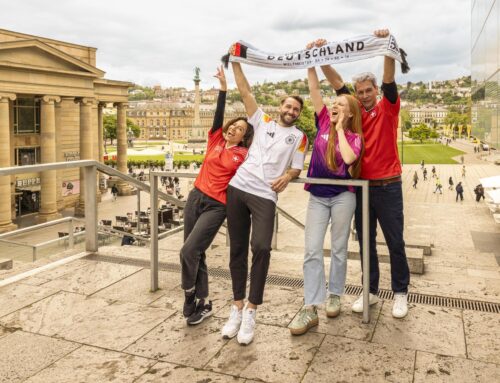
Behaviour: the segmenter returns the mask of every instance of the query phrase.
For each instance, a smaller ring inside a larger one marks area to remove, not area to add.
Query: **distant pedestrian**
[[[118,193],[118,189],[117,189],[116,185],[113,185],[111,189],[111,190],[113,201],[116,201]]]
[[[462,178],[465,178],[466,174],[466,168],[464,164],[462,167]]]
[[[442,192],[442,185],[438,176],[436,179],[436,187],[433,193],[435,193],[439,191],[440,194],[444,194]]]
[[[417,172],[418,171],[415,171],[413,177],[413,188],[416,189],[417,189],[417,185],[419,178]]]
[[[474,191],[476,195],[476,202],[479,202],[481,198],[485,199],[484,193],[484,189],[482,185],[483,184],[478,184],[474,190]]]
[[[476,146],[474,146],[474,153],[477,153]]]
[[[425,162],[422,158],[420,165],[421,165],[421,169],[423,170],[425,165]]]
[[[432,166],[431,173],[432,171],[432,178],[435,178],[436,176],[436,170],[435,166]]]
[[[454,183],[452,178],[450,175],[449,180],[449,190],[453,190]]]
[[[424,168],[423,171],[423,180],[426,181],[427,179],[427,173],[428,173],[426,168]]]
[[[459,182],[456,187],[456,201],[457,203],[460,196],[460,200],[463,201],[463,187],[461,182]]]
[[[461,160],[461,164],[464,164],[464,157],[465,156],[461,155],[460,160]]]

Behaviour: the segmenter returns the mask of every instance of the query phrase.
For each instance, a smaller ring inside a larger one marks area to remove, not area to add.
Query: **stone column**
[[[127,140],[126,117],[126,111],[129,104],[123,103],[116,103],[117,111],[117,170],[118,170],[125,174],[128,174],[127,163]],[[118,180],[116,185],[118,189],[120,195],[131,195],[132,191],[131,187],[123,181]]]
[[[92,108],[95,102],[95,99],[89,98],[83,98],[78,101],[80,104],[80,160],[93,160],[93,150],[92,146],[94,141],[94,136],[92,126]],[[75,216],[83,217],[85,212],[84,194],[85,192],[84,183],[84,173],[83,169],[80,169],[80,194],[79,201],[75,209]]]
[[[62,142],[61,138],[62,132],[62,103],[65,98],[61,98],[61,102],[57,102],[55,105],[55,124],[56,128],[55,140],[56,162],[64,162],[64,158],[62,148]],[[56,170],[56,202],[58,211],[61,211],[63,208],[63,199],[61,187],[62,185],[62,178],[63,170]]]
[[[56,162],[56,126],[55,103],[61,101],[60,97],[56,96],[49,96],[47,95],[42,98],[41,107],[41,132],[40,136],[41,140],[41,163],[52,163]],[[41,205],[39,214],[37,218],[39,222],[46,222],[61,217],[57,210],[57,177],[56,170],[49,170],[41,172]]]
[[[0,167],[10,167],[11,163],[10,132],[11,134],[10,115],[10,102],[16,99],[16,94],[4,94],[0,93]],[[0,201],[0,233],[6,232],[16,229],[18,226],[12,223],[12,209],[11,176],[4,176],[0,178]]]
[[[103,136],[104,138],[103,115],[103,109],[106,104],[104,103],[99,103],[98,106],[98,160],[100,163],[104,163],[103,156],[104,158],[104,143]],[[99,185],[101,193],[105,193],[106,189],[102,187],[103,183],[103,179],[105,178],[103,173],[99,172],[98,174],[99,180]]]

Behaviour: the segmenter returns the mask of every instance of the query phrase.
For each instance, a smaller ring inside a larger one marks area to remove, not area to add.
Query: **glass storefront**
[[[472,91],[472,134],[492,147],[500,149],[499,106],[500,102],[500,74],[499,70],[500,64],[500,41],[499,37],[500,17],[500,0],[473,0],[471,13],[472,31],[471,63]]]

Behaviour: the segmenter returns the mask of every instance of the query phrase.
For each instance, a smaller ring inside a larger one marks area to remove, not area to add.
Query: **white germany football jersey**
[[[298,169],[302,170],[303,168],[307,145],[307,138],[305,134],[294,126],[290,127],[282,127],[273,120],[259,108],[247,121],[254,126],[254,138],[246,159],[239,168],[229,184],[234,187],[244,191],[277,202],[277,195],[270,186],[273,181],[283,175],[288,168]]]

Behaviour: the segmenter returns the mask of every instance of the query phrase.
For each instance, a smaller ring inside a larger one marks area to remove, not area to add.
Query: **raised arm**
[[[236,84],[242,98],[243,103],[245,107],[247,115],[250,117],[257,111],[258,107],[254,97],[251,91],[251,88],[242,70],[240,63],[232,62],[232,66]]]
[[[392,57],[385,56],[384,59],[383,83],[388,84],[395,82],[395,61]],[[383,38],[388,37],[390,33],[388,29],[380,29],[374,31],[374,35],[377,37]]]
[[[213,133],[222,127],[223,125],[225,106],[227,90],[227,83],[222,65],[220,68],[217,68],[217,72],[214,76],[219,80],[220,84],[220,90],[218,95],[217,104],[212,127],[210,132]]]
[[[344,83],[342,78],[338,72],[331,66],[329,65],[324,65],[326,66],[321,66],[321,70],[322,70],[326,78],[336,92],[340,90],[345,87],[345,83]]]
[[[308,68],[308,82],[309,90],[314,109],[316,114],[319,115],[324,105],[323,102],[320,89],[319,82],[316,70],[313,66],[313,68]]]

